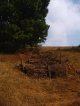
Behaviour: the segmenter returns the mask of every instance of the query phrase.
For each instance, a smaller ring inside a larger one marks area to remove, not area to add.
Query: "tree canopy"
[[[23,48],[27,46],[32,46],[37,45],[37,44],[45,41],[47,36],[49,25],[46,24],[45,18],[48,12],[48,7],[47,9],[50,0],[0,0],[0,51],[3,51],[7,52],[11,51],[12,52],[17,50],[21,48]]]

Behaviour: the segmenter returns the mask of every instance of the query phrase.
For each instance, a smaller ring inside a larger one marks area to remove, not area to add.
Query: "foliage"
[[[3,51],[7,52],[12,51],[12,52],[24,47],[28,46],[32,46],[37,45],[37,44],[45,41],[47,36],[49,25],[46,24],[45,18],[48,12],[47,6],[48,6],[50,0],[16,0],[12,1],[14,0],[10,0],[4,1],[6,0],[1,0],[0,3],[0,50]]]

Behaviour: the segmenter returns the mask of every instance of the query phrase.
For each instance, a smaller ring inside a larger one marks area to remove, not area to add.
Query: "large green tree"
[[[19,49],[29,45],[30,46],[32,46],[37,45],[37,44],[45,41],[47,36],[49,26],[46,24],[45,19],[45,18],[48,12],[47,6],[48,6],[50,0],[0,0],[0,49],[1,51],[5,51],[9,52],[11,51],[15,51]]]

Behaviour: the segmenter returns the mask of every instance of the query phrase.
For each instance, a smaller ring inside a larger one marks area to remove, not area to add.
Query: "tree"
[[[0,3],[0,50],[3,51],[15,51],[21,48],[28,46],[28,45],[31,46],[37,45],[37,44],[45,41],[47,36],[49,25],[46,24],[45,19],[46,16],[48,12],[47,6],[48,6],[50,0],[1,0]]]

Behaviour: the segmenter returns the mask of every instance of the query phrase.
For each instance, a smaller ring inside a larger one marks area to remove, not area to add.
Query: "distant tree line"
[[[25,48],[27,46],[32,46],[37,45],[37,44],[45,41],[47,36],[48,32],[49,25],[46,24],[45,18],[48,12],[48,8],[47,7],[50,1],[51,0],[0,0],[0,51],[7,52],[13,52],[22,48]]]

